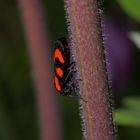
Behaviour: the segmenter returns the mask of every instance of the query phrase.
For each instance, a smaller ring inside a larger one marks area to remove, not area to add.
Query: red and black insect
[[[76,71],[75,68],[75,62],[71,60],[71,54],[70,47],[67,42],[66,38],[61,38],[57,40],[54,45],[54,60],[55,74],[54,81],[57,92],[65,96],[66,95],[72,95],[74,91],[75,93],[76,88],[75,79],[74,79]]]

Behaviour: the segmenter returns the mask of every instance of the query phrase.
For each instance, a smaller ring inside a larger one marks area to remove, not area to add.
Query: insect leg
[[[75,65],[75,62],[73,62],[75,61],[71,62],[68,69],[74,69]]]

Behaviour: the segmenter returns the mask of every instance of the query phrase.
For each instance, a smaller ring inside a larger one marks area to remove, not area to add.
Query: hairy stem
[[[85,100],[81,100],[81,113],[83,121],[84,136],[86,140],[111,140],[115,139],[114,128],[112,117],[112,111],[110,101],[109,89],[106,66],[105,61],[104,49],[102,35],[100,16],[98,11],[97,4],[97,0],[66,0],[66,7],[69,25],[68,26],[71,40],[71,44],[72,50],[77,67],[78,75],[82,81],[80,84],[80,96]]]
[[[23,19],[26,35],[27,33],[27,37],[29,48],[29,54],[31,58],[32,66],[33,77],[36,89],[38,106],[39,116],[39,121],[41,132],[41,139],[44,140],[61,140],[61,132],[59,118],[59,111],[58,106],[56,100],[55,93],[53,85],[53,76],[52,69],[53,71],[52,63],[53,65],[52,59],[53,61],[50,51],[49,43],[48,38],[46,33],[46,29],[43,17],[43,13],[41,4],[40,0],[19,0],[19,3]]]

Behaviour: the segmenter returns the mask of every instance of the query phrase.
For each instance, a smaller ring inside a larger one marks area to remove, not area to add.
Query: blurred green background
[[[109,68],[108,68],[112,76],[112,93],[114,97],[114,116],[117,127],[118,138],[121,140],[140,140],[140,74],[140,12],[139,8],[140,4],[140,0],[119,0],[113,1],[109,0],[105,0],[99,5],[102,5],[104,13],[104,27],[103,32],[105,35],[105,46],[108,50]],[[31,79],[30,60],[28,54],[28,50],[19,9],[18,4],[16,0],[1,0],[0,3],[0,140],[39,140],[39,135],[37,111],[36,106],[35,93],[33,87],[33,82]],[[51,45],[58,37],[67,36],[66,17],[63,0],[43,0],[43,3],[45,11],[45,17],[49,31]],[[81,140],[82,138],[81,127],[77,100],[69,97],[59,97],[62,110],[63,129],[65,135],[64,140]]]

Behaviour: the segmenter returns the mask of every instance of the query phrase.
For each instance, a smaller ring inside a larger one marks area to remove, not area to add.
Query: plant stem
[[[41,2],[40,0],[19,0],[19,3],[23,19],[26,35],[27,33],[27,37],[29,48],[29,52],[31,59],[32,66],[33,78],[35,84],[37,96],[38,109],[39,113],[39,120],[41,132],[41,139],[44,140],[62,140],[61,135],[59,112],[58,105],[56,101],[55,90],[54,91],[53,80],[53,75],[52,71],[53,71],[52,61],[52,57],[49,45],[48,37],[46,33],[46,29],[44,20],[43,16],[43,12]]]
[[[81,113],[83,121],[84,136],[86,140],[111,140],[115,139],[113,119],[112,118],[112,110],[110,102],[109,88],[108,81],[107,70],[105,62],[105,58],[103,42],[101,24],[99,12],[97,6],[97,0],[66,0],[66,7],[68,18],[69,27],[68,27],[70,35],[71,41],[71,45],[74,58],[77,67],[78,75],[82,81],[79,86],[80,86],[80,95],[85,101],[81,100]]]

